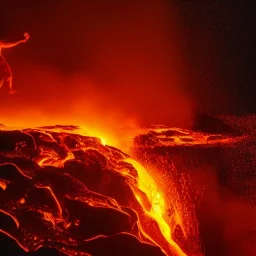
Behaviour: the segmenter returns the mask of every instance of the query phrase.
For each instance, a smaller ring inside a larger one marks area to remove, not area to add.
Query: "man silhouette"
[[[28,33],[24,33],[24,39],[14,42],[6,42],[0,41],[0,66],[1,76],[4,75],[2,76],[4,77],[0,77],[0,90],[3,85],[5,81],[8,84],[9,88],[9,94],[11,94],[15,93],[15,90],[13,90],[12,83],[13,75],[12,77],[12,72],[10,67],[2,55],[1,50],[5,48],[11,48],[16,46],[21,43],[25,43],[29,40],[30,36]]]

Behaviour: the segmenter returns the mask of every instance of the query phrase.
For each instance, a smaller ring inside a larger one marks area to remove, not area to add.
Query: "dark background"
[[[227,98],[233,99],[233,107],[231,103],[227,108],[223,106],[227,113],[255,113],[256,105],[254,102],[255,94],[255,62],[254,53],[255,43],[256,21],[252,5],[252,1],[213,1],[207,0],[205,1],[182,1],[177,5],[181,13],[184,23],[182,24],[186,27],[187,43],[187,55],[194,68],[193,71],[195,74],[198,87],[196,85],[198,92],[202,97],[206,91],[206,98],[214,105],[213,101],[218,101],[222,88],[227,94]],[[219,112],[223,112],[220,108]]]
[[[93,115],[100,119],[110,119],[131,122],[135,120],[140,123],[163,123],[181,126],[190,126],[196,110],[217,114],[240,115],[255,113],[255,60],[253,55],[255,23],[251,1],[169,1],[123,0],[95,1],[91,0],[61,1],[56,0],[32,1],[9,0],[11,1],[1,1],[0,16],[0,38],[8,40],[20,38],[26,30],[31,34],[31,40],[26,44],[2,52],[12,68],[14,75],[14,86],[18,93],[9,97],[2,88],[0,96],[2,121],[11,122],[9,112],[18,120],[28,116],[47,121],[52,118],[73,122],[84,120],[94,121]]]

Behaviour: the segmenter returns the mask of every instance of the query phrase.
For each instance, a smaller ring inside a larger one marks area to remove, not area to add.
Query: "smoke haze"
[[[18,93],[12,97],[1,94],[1,112],[2,120],[10,118],[9,114],[5,116],[6,109],[11,110],[16,123],[20,116],[27,119],[28,115],[37,117],[36,123],[44,121],[60,121],[75,122],[79,124],[97,120],[101,123],[107,122],[133,124],[164,123],[177,126],[188,126],[192,119],[192,101],[185,92],[185,78],[186,68],[182,48],[182,32],[180,31],[177,11],[169,6],[166,1],[76,1],[76,5],[63,1],[50,3],[46,0],[45,5],[26,9],[26,5],[16,4],[14,10],[6,10],[10,17],[15,16],[15,20],[21,20],[21,24],[10,19],[10,26],[16,34],[22,33],[25,28],[31,33],[31,40],[25,45],[21,45],[15,49],[11,49],[3,53],[12,67],[14,75],[14,85]],[[11,28],[6,35],[11,35]]]

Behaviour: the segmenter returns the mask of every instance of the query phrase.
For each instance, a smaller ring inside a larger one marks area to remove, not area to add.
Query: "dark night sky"
[[[221,91],[221,88],[225,88],[226,93],[235,99],[234,104],[234,110],[229,106],[228,110],[234,112],[256,112],[255,95],[255,59],[253,54],[255,46],[256,19],[253,7],[252,1],[214,1],[206,0],[204,1],[182,1],[179,5],[184,20],[184,24],[188,32],[189,38],[187,46],[189,59],[193,64],[198,74],[200,94],[205,90],[209,90],[207,97],[214,97],[218,95],[217,91]]]
[[[249,1],[169,1],[159,5],[160,1],[130,0],[118,1],[114,0],[106,1],[56,1],[9,0],[1,1],[0,18],[0,35],[2,39],[16,38],[25,31],[32,33],[30,42],[4,53],[12,67],[15,75],[14,84],[20,95],[13,99],[16,103],[25,108],[37,107],[44,101],[51,107],[56,98],[66,101],[70,95],[77,95],[80,90],[79,86],[70,85],[70,81],[63,87],[67,79],[65,75],[87,74],[97,82],[96,90],[105,96],[111,93],[116,97],[109,97],[110,105],[115,103],[118,107],[145,117],[146,122],[164,122],[169,118],[177,119],[178,124],[183,123],[170,111],[161,111],[161,109],[181,109],[179,115],[190,115],[186,109],[189,107],[220,114],[243,114],[256,112],[255,95],[255,60],[252,52],[255,44],[254,34],[256,25],[252,6]],[[2,103],[0,108],[9,107],[14,101],[3,97],[3,92],[0,99]],[[84,86],[83,93],[91,91],[95,94],[95,90]],[[66,106],[57,102],[58,109],[65,109]],[[165,35],[165,40],[158,40],[158,35]],[[187,95],[194,102],[186,104]],[[148,106],[154,106],[155,112],[150,110]],[[161,17],[162,13],[165,18],[160,25]],[[158,46],[167,50],[155,50]],[[126,89],[131,84],[131,93]],[[107,104],[103,99],[102,108]],[[165,75],[172,79],[162,79]],[[168,94],[173,95],[168,102]],[[164,100],[154,99],[153,95]],[[27,72],[31,67],[31,75]],[[126,64],[121,66],[123,59]],[[133,40],[132,35],[139,40]],[[158,25],[162,29],[159,33]],[[129,68],[133,69],[129,75]],[[36,68],[44,70],[39,72]],[[163,85],[158,88],[158,83]],[[147,86],[141,86],[144,82]],[[108,62],[113,58],[112,63]]]

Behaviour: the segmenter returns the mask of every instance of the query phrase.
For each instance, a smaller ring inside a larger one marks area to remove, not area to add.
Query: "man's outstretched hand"
[[[29,33],[25,32],[27,33],[24,33],[24,38],[23,42],[25,43],[26,42],[30,39],[30,37]]]

